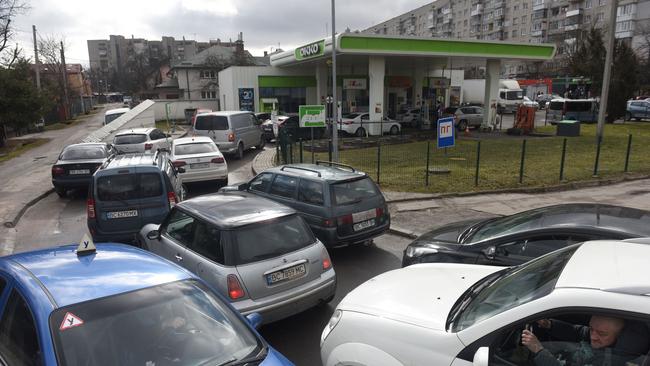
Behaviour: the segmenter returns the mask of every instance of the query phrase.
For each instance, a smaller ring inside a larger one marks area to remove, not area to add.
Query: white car
[[[103,123],[103,125],[105,125],[111,122],[127,112],[130,111],[130,108],[119,108],[115,109],[111,109],[106,111]]]
[[[527,107],[532,107],[536,109],[540,108],[539,107],[539,103],[531,100],[531,99],[526,96],[523,97],[523,102],[522,104]]]
[[[113,144],[118,153],[131,153],[154,152],[158,149],[169,149],[171,144],[172,137],[164,133],[159,129],[155,128],[132,128],[134,129],[119,130],[116,134],[113,140]]]
[[[579,347],[578,343],[562,341],[553,332],[553,327],[544,330],[538,320],[548,319],[559,328],[561,319],[587,330],[587,343],[590,328],[584,328],[592,315],[602,315],[624,319],[625,325],[611,349],[617,354],[623,349],[628,358],[620,365],[643,365],[650,346],[650,246],[647,238],[622,241],[591,241],[570,246],[515,267],[497,267],[466,264],[420,264],[384,273],[364,283],[351,292],[341,301],[322,333],[321,340],[321,358],[323,366],[346,365],[367,365],[400,366],[430,365],[443,366],[489,365],[532,365],[535,355],[520,343],[522,330],[529,329],[543,340],[542,346],[558,357],[571,358]]]
[[[228,169],[227,164],[222,154],[212,139],[206,136],[198,136],[175,139],[172,142],[170,159],[176,168],[183,167],[185,172],[179,173],[183,183],[189,183],[203,181],[217,181],[223,186],[227,185],[228,181]]]
[[[399,134],[401,127],[400,123],[386,117],[382,117],[382,122],[371,122],[368,113],[350,113],[342,115],[339,125],[339,130],[355,136],[362,137],[366,136],[367,132],[373,128],[368,125],[373,124],[381,124],[382,134],[387,133],[394,135]]]

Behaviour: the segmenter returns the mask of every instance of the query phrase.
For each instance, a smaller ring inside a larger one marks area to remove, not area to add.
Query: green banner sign
[[[325,106],[323,105],[299,105],[299,111],[300,127],[325,127],[326,123]]]
[[[298,48],[295,51],[295,56],[296,60],[302,60],[320,56],[324,54],[325,45],[325,41],[321,40]]]

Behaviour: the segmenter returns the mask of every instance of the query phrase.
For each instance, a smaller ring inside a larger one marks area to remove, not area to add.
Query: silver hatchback
[[[184,201],[176,205],[161,225],[147,225],[143,227],[138,238],[142,247],[182,266],[201,277],[230,299],[234,307],[244,315],[257,312],[262,314],[264,323],[269,323],[292,315],[333,299],[336,287],[336,276],[328,253],[324,246],[312,233],[309,227],[293,209],[266,199],[244,192],[231,192],[197,197]]]

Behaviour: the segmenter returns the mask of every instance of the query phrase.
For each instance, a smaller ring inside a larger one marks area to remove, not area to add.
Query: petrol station
[[[552,59],[555,54],[555,46],[550,44],[528,44],[471,40],[443,39],[347,33],[341,33],[334,38],[337,62],[337,94],[341,113],[368,112],[372,121],[379,121],[384,116],[394,117],[400,108],[420,108],[423,122],[430,123],[438,102],[444,106],[460,104],[464,77],[463,68],[469,65],[485,66],[485,89],[484,106],[495,106],[485,109],[484,126],[495,117],[501,67],[503,61],[543,61]],[[251,108],[255,111],[269,111],[274,110],[297,114],[299,105],[326,104],[332,93],[332,38],[315,41],[295,49],[274,54],[270,58],[271,66],[233,66],[221,71],[219,75],[220,96],[222,109],[229,110]],[[368,132],[372,135],[379,134],[379,125],[371,125]]]

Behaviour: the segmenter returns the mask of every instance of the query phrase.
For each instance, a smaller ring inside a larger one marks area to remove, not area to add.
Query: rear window
[[[550,102],[549,107],[550,110],[563,110],[564,104],[564,102],[558,101],[552,102],[554,101]]]
[[[443,113],[448,114],[454,114],[456,112],[457,108],[455,107],[450,107],[446,108],[443,112]]]
[[[366,177],[366,178],[356,180],[333,184],[332,187],[334,199],[334,204],[343,205],[357,203],[366,198],[377,196],[379,193],[375,184],[370,178]]]
[[[103,147],[97,146],[87,146],[83,147],[74,147],[65,149],[61,155],[60,160],[72,160],[95,159],[101,159],[106,157],[106,153]]]
[[[203,143],[192,143],[188,144],[176,145],[174,149],[174,155],[183,155],[198,154],[215,152],[219,151],[214,143],[205,142]]]
[[[138,174],[123,174],[104,176],[97,178],[97,196],[100,201],[119,201],[135,199],[162,196],[163,190],[161,176],[155,173],[142,173]]]
[[[107,124],[111,122],[119,117],[125,113],[125,112],[121,113],[116,113],[108,115],[105,115],[105,124]]]
[[[114,140],[114,144],[118,145],[131,144],[136,144],[145,142],[147,139],[147,135],[145,134],[124,134],[126,135],[121,135],[115,136]]]
[[[228,130],[229,126],[227,117],[223,116],[205,115],[203,116],[196,116],[195,130]]]
[[[246,226],[234,231],[236,243],[235,250],[235,255],[236,265],[245,264],[279,256],[295,251],[313,244],[315,240],[311,232],[302,219],[296,215],[293,215],[279,219],[267,221]]]

